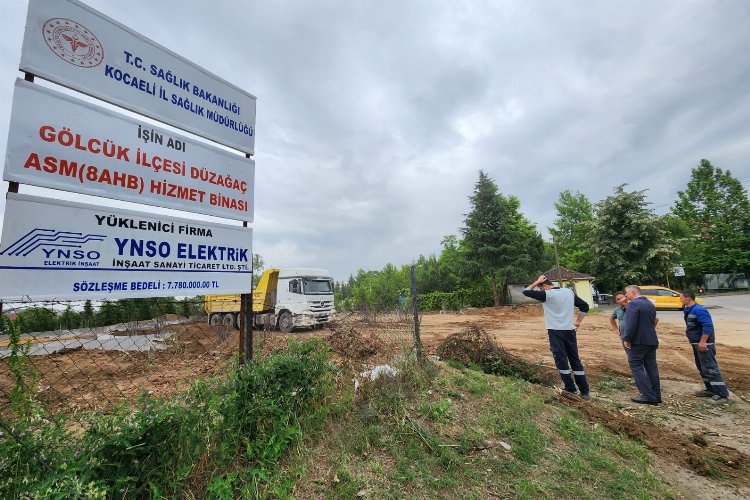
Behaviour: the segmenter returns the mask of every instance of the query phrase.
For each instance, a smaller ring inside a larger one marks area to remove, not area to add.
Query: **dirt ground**
[[[515,310],[503,307],[468,310],[462,314],[425,314],[422,320],[422,341],[427,346],[436,345],[444,337],[470,324],[481,326],[505,348],[533,362],[540,362],[549,366],[554,366],[549,347],[541,307],[527,306]],[[625,354],[617,336],[611,329],[607,313],[588,314],[578,332],[579,351],[587,371],[600,375],[609,373],[630,376]],[[700,380],[695,365],[691,348],[684,334],[684,327],[662,320],[657,328],[660,344],[657,354],[661,379],[698,383]],[[717,355],[720,367],[730,389],[743,391],[743,396],[747,396],[750,389],[750,349],[722,343],[723,337],[719,336],[717,344]],[[737,327],[745,326],[747,322],[738,322]]]
[[[718,362],[732,394],[730,405],[714,407],[690,394],[701,387],[691,349],[678,322],[666,320],[657,327],[661,344],[657,354],[662,382],[664,404],[657,407],[634,405],[628,398],[637,395],[634,386],[628,385],[629,369],[617,335],[610,329],[607,312],[588,314],[578,334],[579,350],[593,388],[591,403],[550,393],[559,401],[579,409],[595,425],[601,425],[643,441],[655,454],[657,468],[684,498],[750,498],[750,348],[721,343],[723,338],[738,338],[745,343],[746,321],[738,320],[736,332],[725,322],[722,331],[733,334],[718,338]],[[239,332],[196,321],[169,327],[174,333],[168,350],[144,352],[127,352],[75,349],[27,358],[38,374],[37,397],[55,411],[71,414],[84,409],[106,411],[120,401],[132,401],[140,394],[169,397],[196,378],[219,373],[239,349]],[[461,313],[424,313],[420,326],[422,343],[427,354],[435,356],[439,343],[449,335],[473,325],[483,329],[511,354],[554,370],[540,306],[470,309]],[[413,344],[413,333],[408,319],[383,316],[368,320],[353,316],[347,316],[323,329],[285,334],[274,332],[255,332],[256,355],[268,354],[295,338],[321,337],[330,341],[338,362],[359,369],[390,361]],[[0,386],[7,404],[0,405],[0,414],[9,410],[9,391],[15,381],[6,361],[0,361]],[[538,387],[549,395],[550,388]]]
[[[717,343],[717,355],[720,367],[731,392],[731,404],[715,407],[692,395],[702,384],[693,360],[692,350],[679,323],[663,320],[657,329],[661,344],[657,352],[664,403],[657,407],[632,404],[629,399],[637,394],[635,387],[626,383],[630,376],[625,354],[617,336],[611,329],[607,313],[603,311],[586,316],[578,335],[579,350],[587,373],[593,384],[592,404],[576,398],[561,398],[564,402],[579,409],[593,422],[643,441],[657,455],[657,467],[668,479],[677,492],[688,498],[750,498],[750,482],[748,478],[750,461],[750,348]],[[450,334],[472,325],[480,326],[510,353],[547,367],[555,366],[550,352],[542,312],[538,305],[514,309],[501,307],[469,310],[461,314],[425,314],[421,322],[422,340],[428,351],[434,351],[439,342]],[[728,329],[732,324],[726,321],[722,326],[727,338],[747,341],[741,334],[747,322],[737,321],[739,332]]]

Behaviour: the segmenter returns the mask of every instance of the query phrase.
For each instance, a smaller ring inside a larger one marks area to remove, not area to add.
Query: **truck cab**
[[[290,268],[284,269],[272,268],[264,271],[256,287],[252,292],[253,322],[255,326],[271,328],[276,327],[287,334],[295,328],[314,328],[332,320],[334,310],[333,279],[327,270],[315,268]],[[209,323],[213,325],[223,325],[239,327],[240,295],[207,295],[204,300]]]
[[[331,321],[334,309],[334,299],[333,280],[327,270],[312,268],[290,268],[280,270],[279,274],[274,311],[277,317],[278,326],[281,331],[290,331],[295,328],[315,327]]]

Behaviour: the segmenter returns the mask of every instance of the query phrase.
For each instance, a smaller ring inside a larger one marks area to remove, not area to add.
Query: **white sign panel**
[[[250,154],[254,153],[256,98],[172,52],[76,0],[30,0],[20,69],[186,130]]]
[[[201,143],[43,87],[18,79],[15,89],[4,175],[5,180],[34,185],[252,222],[253,218],[253,204],[254,160]]]
[[[160,216],[17,194],[7,193],[6,214],[0,245],[0,299],[9,300],[97,299],[172,296],[226,293],[247,293],[251,290],[252,230],[248,228]]]
[[[685,275],[685,271],[683,266],[681,265],[677,265],[679,266],[674,266],[674,275],[677,277],[684,277]]]

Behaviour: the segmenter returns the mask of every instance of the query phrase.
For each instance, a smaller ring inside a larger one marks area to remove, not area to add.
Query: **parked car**
[[[612,303],[612,296],[611,294],[603,293],[599,293],[598,296],[598,304],[608,304]]]
[[[670,289],[665,287],[657,286],[645,285],[639,287],[641,290],[641,294],[650,300],[654,304],[657,309],[682,309],[683,306],[679,298],[679,292]],[[695,300],[699,304],[703,305],[703,301],[700,297]]]

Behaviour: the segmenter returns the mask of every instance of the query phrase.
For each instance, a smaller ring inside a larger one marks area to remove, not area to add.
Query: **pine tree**
[[[86,300],[83,307],[83,311],[81,313],[81,322],[82,326],[89,327],[93,327],[94,311],[91,300]]]
[[[479,178],[470,201],[472,209],[466,216],[462,230],[466,261],[466,270],[468,275],[476,279],[489,279],[492,288],[494,304],[499,306],[504,298],[504,289],[510,279],[526,279],[533,265],[531,253],[532,239],[536,240],[533,246],[543,251],[541,238],[534,229],[534,235],[530,234],[533,227],[519,212],[520,202],[516,197],[500,195],[497,185],[480,169]]]

